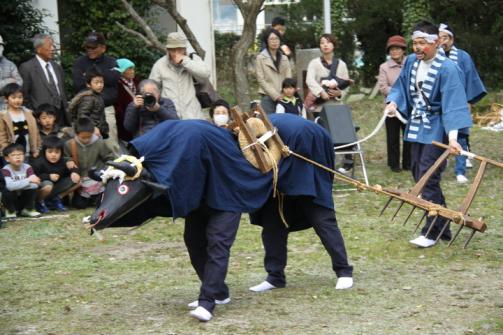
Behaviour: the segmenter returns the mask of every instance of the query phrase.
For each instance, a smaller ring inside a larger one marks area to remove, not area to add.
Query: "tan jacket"
[[[282,85],[283,80],[286,78],[292,77],[292,72],[288,58],[280,52],[281,60],[279,67],[279,71],[275,68],[273,60],[267,50],[265,49],[256,56],[256,75],[259,86],[258,92],[269,96],[274,100],[281,97]]]
[[[321,79],[330,76],[330,70],[324,67],[319,56],[314,59],[313,58],[308,65],[306,77],[306,83],[309,89],[313,94],[314,96],[319,97],[322,91],[325,91],[321,85]],[[336,76],[343,79],[349,79],[349,75],[346,63],[339,58],[339,63],[336,72]],[[348,88],[346,88],[342,93],[341,99],[347,94]]]
[[[169,61],[169,57],[166,55],[156,61],[152,69],[149,78],[161,83],[161,97],[170,99],[174,102],[177,113],[180,119],[207,119],[202,111],[201,106],[196,96],[193,78],[206,79],[210,77],[210,71],[204,62],[197,55],[193,55],[193,60],[188,56],[184,58],[181,64],[177,66],[173,64]]]
[[[383,94],[385,98],[386,98],[395,82],[399,76],[402,68],[403,63],[399,64],[395,61],[393,59],[389,59],[389,60],[381,64],[379,69],[378,82],[379,91]],[[405,61],[405,56],[403,61]]]
[[[5,110],[0,112],[0,153],[6,147],[10,144],[14,142],[14,134],[13,123],[9,113],[7,110]],[[36,121],[31,111],[25,108],[23,111],[28,127],[29,138],[30,152],[32,156],[39,153],[39,149],[41,146],[41,140]]]

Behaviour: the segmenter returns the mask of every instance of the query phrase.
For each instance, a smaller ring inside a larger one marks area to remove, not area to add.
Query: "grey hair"
[[[43,45],[46,39],[48,38],[52,40],[53,40],[51,35],[42,33],[40,34],[36,34],[33,38],[33,44],[34,50]]]
[[[139,84],[139,91],[142,93],[144,93],[144,87],[149,84],[154,85],[158,93],[160,94],[160,86],[158,82],[154,80],[150,79],[143,79]]]

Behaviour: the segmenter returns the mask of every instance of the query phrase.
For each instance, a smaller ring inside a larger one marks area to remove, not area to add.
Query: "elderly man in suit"
[[[57,123],[61,126],[70,125],[70,119],[67,114],[67,100],[64,88],[64,72],[61,66],[52,60],[54,55],[54,42],[51,36],[46,34],[36,34],[33,39],[33,44],[35,52],[35,56],[31,59],[21,64],[19,71],[23,80],[23,94],[25,98],[25,104],[29,109],[36,110],[41,104],[48,104],[53,106],[57,112]]]

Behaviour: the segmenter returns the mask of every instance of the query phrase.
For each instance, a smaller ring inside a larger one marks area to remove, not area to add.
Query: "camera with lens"
[[[153,107],[157,103],[157,99],[156,98],[153,94],[147,93],[146,93],[142,96],[143,98],[145,108],[146,107]]]

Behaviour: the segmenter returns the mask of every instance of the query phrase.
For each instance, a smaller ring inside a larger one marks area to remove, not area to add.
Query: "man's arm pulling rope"
[[[366,141],[375,136],[378,132],[383,126],[387,117],[395,117],[399,119],[402,123],[406,124],[407,122],[397,110],[395,102],[391,102],[386,108],[383,113],[383,115],[375,128],[370,134],[363,138],[355,142],[338,146],[333,148],[336,150],[348,147],[351,147],[355,145]]]

